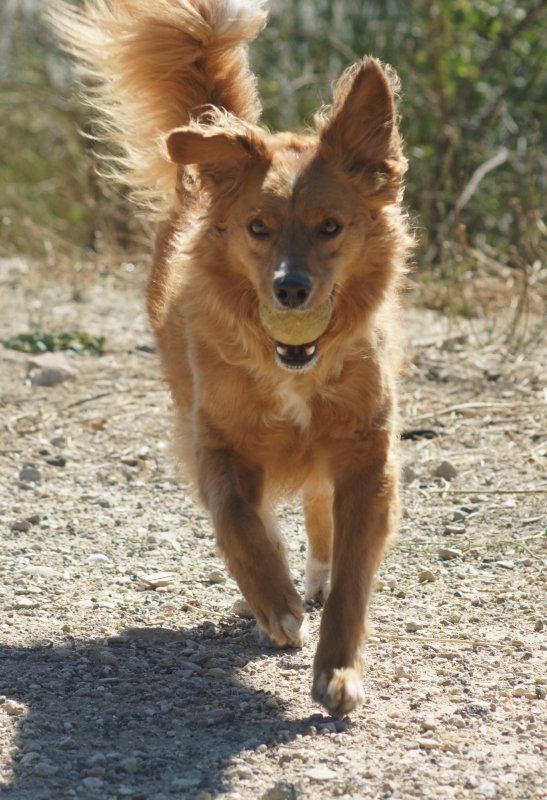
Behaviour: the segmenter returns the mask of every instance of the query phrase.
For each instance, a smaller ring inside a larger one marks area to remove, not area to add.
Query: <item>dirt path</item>
[[[381,569],[371,615],[372,637],[366,652],[365,705],[348,723],[326,718],[309,697],[310,671],[320,611],[310,610],[311,642],[301,651],[274,652],[257,646],[253,622],[232,613],[239,594],[216,554],[207,519],[175,475],[169,454],[170,414],[142,307],[140,272],[100,278],[77,299],[69,282],[53,285],[4,260],[0,275],[0,339],[40,326],[45,330],[79,330],[107,337],[107,354],[74,356],[77,379],[49,388],[26,382],[26,355],[0,348],[0,524],[4,538],[0,571],[0,796],[7,800],[228,798],[277,800],[329,798],[538,798],[544,796],[545,716],[545,593],[542,578],[545,489],[545,401],[538,370],[545,352],[512,359],[482,332],[479,337],[423,310],[409,313],[408,369],[403,392],[404,428],[414,436],[403,441],[405,515],[399,539]],[[304,537],[298,508],[280,508],[298,586],[302,588]]]

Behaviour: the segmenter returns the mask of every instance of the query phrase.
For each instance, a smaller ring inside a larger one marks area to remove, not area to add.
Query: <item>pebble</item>
[[[427,569],[422,569],[418,575],[418,579],[420,583],[432,582],[436,581],[438,576],[431,570]]]
[[[58,771],[58,767],[48,762],[39,762],[33,769],[33,774],[34,774],[40,777],[45,777],[45,778],[54,776]]]
[[[402,473],[402,479],[404,484],[409,485],[418,478],[418,475],[410,464],[406,464],[403,468]]]
[[[65,467],[67,462],[65,457],[60,455],[50,456],[45,458],[45,461],[48,465],[58,467]]]
[[[539,632],[543,631],[544,627],[544,620],[542,619],[537,619],[534,624],[534,630],[535,632]]]
[[[232,613],[241,618],[246,619],[254,619],[254,615],[251,610],[250,606],[244,598],[238,598],[233,604],[231,608]]]
[[[411,673],[409,673],[405,667],[400,665],[396,667],[395,672],[395,677],[399,679],[410,679],[413,677]]]
[[[46,577],[44,578],[59,576],[61,573],[54,569],[54,568],[42,565],[30,565],[24,568],[23,573],[39,577]]]
[[[332,780],[337,777],[337,773],[327,767],[316,767],[306,771],[305,775],[312,780],[320,782]]]
[[[262,796],[262,800],[297,800],[297,791],[294,784],[284,781],[279,781],[272,787],[266,790],[266,791]]]
[[[40,605],[39,601],[35,599],[24,597],[20,597],[14,604],[14,609],[24,610],[28,610],[36,608]]]
[[[41,481],[41,474],[40,470],[31,464],[27,464],[22,467],[19,473],[19,480],[23,482],[37,483]]]
[[[445,526],[443,533],[444,536],[457,535],[461,535],[465,533],[466,529],[464,525],[458,525],[450,524]]]
[[[124,759],[120,762],[120,766],[128,773],[133,774],[139,769],[139,759],[133,756],[131,756]]]
[[[427,627],[427,623],[423,623],[413,620],[411,620],[405,623],[405,628],[406,632],[412,633],[416,632],[422,628]]]
[[[497,786],[493,782],[489,781],[483,781],[478,783],[476,787],[476,793],[484,797],[491,798],[495,798],[497,795]]]
[[[53,352],[33,356],[27,360],[27,373],[30,380],[31,384],[44,387],[51,387],[69,380],[75,380],[77,372],[62,352]]]
[[[84,778],[81,782],[83,787],[87,790],[91,792],[96,792],[102,789],[103,785],[103,780],[98,777],[89,776]]]
[[[461,555],[461,551],[450,548],[439,548],[438,553],[439,559],[442,561],[448,561],[457,558]]]
[[[210,584],[216,585],[220,585],[226,583],[226,575],[219,570],[213,570],[208,574],[207,579]]]
[[[87,558],[87,563],[90,565],[97,565],[105,563],[110,563],[110,560],[108,556],[102,553],[90,553]]]
[[[10,524],[10,530],[16,532],[28,532],[30,529],[30,524],[27,520],[21,519],[15,519]]]
[[[153,589],[171,586],[175,581],[175,577],[173,573],[165,572],[160,572],[156,573],[140,574],[137,577],[143,589]]]
[[[438,464],[432,472],[432,477],[439,477],[445,480],[450,481],[456,477],[458,473],[455,467],[447,460],[444,460]]]

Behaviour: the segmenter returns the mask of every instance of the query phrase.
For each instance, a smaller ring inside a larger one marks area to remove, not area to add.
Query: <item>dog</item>
[[[398,129],[398,81],[394,71],[371,56],[348,68],[334,87],[332,104],[318,111],[313,132],[272,134],[259,124],[260,109],[256,81],[248,65],[248,42],[263,29],[267,14],[263,0],[86,0],[80,8],[55,0],[48,13],[67,50],[76,57],[103,122],[102,136],[114,144],[115,159],[112,177],[128,185],[137,204],[160,219],[146,305],[176,409],[178,450],[211,517],[220,551],[267,640],[279,647],[300,647],[306,636],[306,608],[291,579],[272,508],[280,497],[302,493],[308,544],[305,599],[324,603],[313,669],[312,697],[335,716],[349,714],[362,700],[361,657],[373,579],[389,537],[395,531],[399,517],[397,445],[398,299],[412,238],[401,201],[407,163]]]

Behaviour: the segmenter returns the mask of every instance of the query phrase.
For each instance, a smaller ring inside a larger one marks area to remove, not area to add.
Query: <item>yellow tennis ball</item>
[[[323,334],[329,323],[332,312],[332,302],[329,297],[322,305],[310,310],[303,310],[291,309],[287,310],[273,309],[260,303],[259,313],[261,322],[265,330],[274,340],[287,345],[300,345],[313,342]]]

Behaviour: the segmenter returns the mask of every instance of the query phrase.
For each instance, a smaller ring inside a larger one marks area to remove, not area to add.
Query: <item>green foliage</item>
[[[89,141],[85,136],[89,129],[89,115],[75,97],[75,86],[69,63],[59,52],[56,43],[40,22],[40,1],[24,3],[9,2],[0,9],[0,255],[19,253],[45,259],[52,264],[59,253],[75,254],[82,247],[97,250],[105,238],[110,242],[128,241],[132,215],[116,191],[98,179]]]
[[[4,347],[26,353],[32,354],[59,351],[87,352],[96,355],[103,355],[106,339],[103,335],[98,337],[82,332],[64,332],[56,334],[47,333],[40,330],[17,335],[3,342]]]

